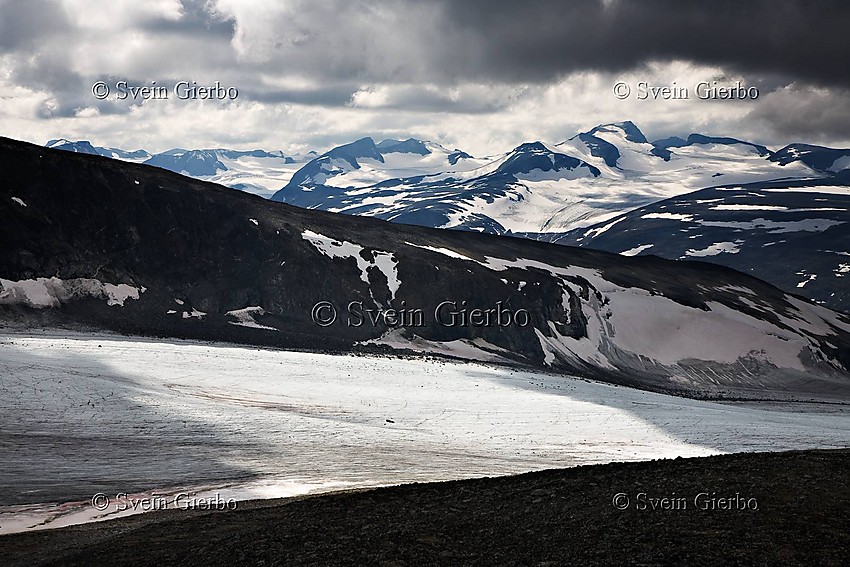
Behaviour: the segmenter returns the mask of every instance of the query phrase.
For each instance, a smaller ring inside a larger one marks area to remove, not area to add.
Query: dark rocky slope
[[[650,389],[696,395],[764,396],[778,391],[794,397],[820,396],[847,399],[850,388],[850,322],[847,318],[789,295],[748,275],[713,265],[621,256],[518,239],[424,228],[295,208],[153,168],[0,139],[0,166],[5,173],[0,192],[0,286],[0,316],[7,325],[75,325],[131,333],[233,341],[293,348],[344,350],[406,347],[532,365]],[[528,317],[528,324],[499,324],[494,317],[484,326],[458,320],[447,326],[436,319],[435,308],[443,301],[455,302],[458,310],[499,309]],[[354,325],[345,308],[352,300],[371,310],[422,310],[398,326],[386,318]],[[340,316],[334,324],[320,327],[313,318],[313,308],[321,301],[332,302]]]
[[[500,478],[404,486],[287,500],[244,503],[235,511],[205,513],[174,510],[101,523],[0,537],[5,565],[112,565],[353,565],[845,565],[850,549],[850,489],[845,472],[850,464],[850,450],[743,454],[703,458],[590,466]],[[616,494],[626,494],[630,503],[624,511],[613,506]],[[650,498],[660,507],[652,510]]]

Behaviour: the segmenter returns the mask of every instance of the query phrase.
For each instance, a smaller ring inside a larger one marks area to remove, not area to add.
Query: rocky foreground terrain
[[[850,549],[850,487],[846,475],[850,451],[846,450],[725,455],[716,457],[588,466],[499,478],[403,486],[278,501],[240,503],[238,510],[221,512],[156,512],[121,520],[0,537],[3,562],[7,566],[68,565],[264,565],[845,565]]]

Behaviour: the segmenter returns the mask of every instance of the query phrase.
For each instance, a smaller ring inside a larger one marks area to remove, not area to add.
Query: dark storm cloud
[[[773,73],[824,85],[850,85],[850,1],[809,2],[786,0],[716,0],[708,2],[657,0],[600,2],[596,0],[562,1],[467,0],[463,2],[444,2],[444,19],[464,40],[466,51],[456,53],[454,71],[510,81],[519,80],[545,81],[557,75],[583,69],[623,71],[647,61],[677,59],[727,67],[742,72]]]

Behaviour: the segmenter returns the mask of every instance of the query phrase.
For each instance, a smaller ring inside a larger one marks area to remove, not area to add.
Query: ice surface
[[[172,494],[179,490],[218,491],[244,498],[267,498],[317,490],[496,475],[581,464],[705,455],[726,452],[848,446],[850,421],[845,407],[814,404],[724,404],[684,399],[554,375],[428,359],[322,355],[183,341],[160,341],[103,335],[6,334],[0,337],[0,533],[50,527],[105,517],[85,502],[95,493]]]

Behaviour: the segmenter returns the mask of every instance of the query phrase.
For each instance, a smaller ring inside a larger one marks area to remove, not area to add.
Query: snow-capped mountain
[[[220,171],[225,171],[229,169],[222,163],[214,150],[187,150],[175,149],[167,152],[155,155],[143,163],[193,177],[200,178],[214,176]]]
[[[538,233],[560,233],[599,222],[660,200],[721,184],[737,184],[784,179],[817,179],[831,176],[850,166],[850,151],[795,143],[775,152],[764,146],[734,138],[691,134],[687,138],[673,137],[650,142],[634,123],[627,121],[601,125],[556,144],[541,141],[525,142],[505,154],[475,158],[461,150],[449,150],[437,143],[415,139],[374,141],[368,137],[332,149],[323,154],[285,155],[279,151],[210,149],[176,149],[151,156],[142,150],[129,152],[112,148],[98,148],[85,141],[51,140],[49,147],[145,163],[303,207],[375,217],[400,223],[532,236]]]
[[[279,151],[270,152],[258,149],[247,151],[243,151],[219,148],[195,150],[174,149],[153,156],[144,163],[206,181],[216,183],[265,197],[270,197],[282,183],[286,183],[304,164],[316,156],[315,151],[304,154],[287,155]]]
[[[467,171],[483,164],[487,160],[476,160],[461,150],[450,151],[435,143],[411,139],[403,141],[385,140],[377,144],[368,137],[335,148],[313,159],[293,176],[288,185],[308,191],[325,186],[331,193],[340,188],[355,189],[372,186],[388,180],[415,178],[446,173]]]
[[[670,261],[655,257],[631,257],[528,240],[387,223],[375,219],[331,214],[266,201],[149,166],[42,148],[0,138],[0,164],[8,179],[0,189],[0,237],[10,252],[0,256],[0,318],[6,325],[60,325],[117,330],[121,332],[328,350],[427,351],[500,363],[518,363],[594,377],[605,381],[689,395],[847,399],[850,394],[850,318],[787,293],[746,274],[711,264]],[[579,176],[592,176],[595,165],[577,158],[551,165]],[[524,148],[535,164],[552,149]],[[512,163],[510,177],[529,166]]]
[[[833,177],[809,181],[781,181],[725,186],[706,189],[651,204],[590,227],[551,237],[550,241],[632,255],[653,255],[673,259],[709,261],[750,273],[783,289],[795,292],[838,310],[850,311],[850,170]]]
[[[71,141],[64,139],[52,139],[45,146],[50,148],[80,153],[84,153],[135,162],[142,162],[150,158],[151,154],[142,149],[133,151],[130,151],[117,148],[94,146],[88,141],[84,140],[78,141]]]
[[[787,165],[794,162],[801,162],[814,169],[827,173],[839,172],[850,168],[850,149],[837,149],[805,144],[791,144],[772,154],[769,159],[783,165]]]
[[[829,175],[800,159],[778,161],[766,147],[734,139],[693,134],[686,139],[672,138],[650,143],[636,125],[629,121],[599,126],[555,145],[539,141],[522,144],[504,155],[474,160],[466,157],[445,168],[445,150],[425,164],[420,152],[402,168],[386,159],[388,152],[367,139],[336,148],[304,166],[272,199],[303,207],[376,217],[397,222],[498,233],[537,233],[560,232],[595,223],[650,203],[724,182],[741,183],[779,179],[811,179]],[[427,143],[409,140],[425,148]]]
[[[152,155],[144,150],[131,151],[93,146],[89,141],[72,141],[61,139],[49,141],[46,147],[79,153],[87,153],[154,166],[199,179],[216,183],[269,198],[305,164],[317,156],[316,152],[287,155],[280,151],[267,151],[259,149],[246,151],[220,148],[191,150],[176,148]]]

